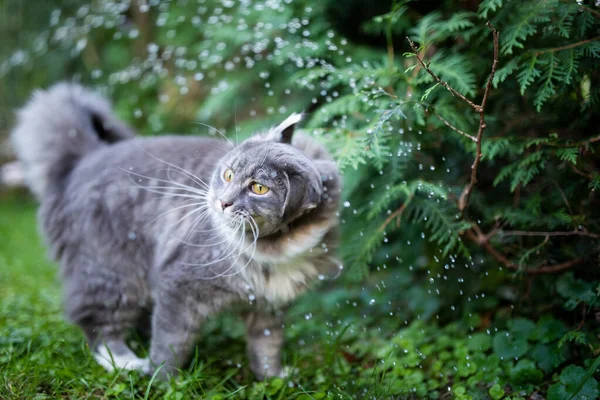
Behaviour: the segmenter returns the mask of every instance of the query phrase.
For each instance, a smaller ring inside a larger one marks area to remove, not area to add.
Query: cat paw
[[[295,375],[299,374],[299,369],[295,367],[288,366],[284,366],[281,370],[279,374],[277,375],[279,378],[288,379]]]
[[[111,354],[105,346],[101,346],[94,355],[94,359],[104,368],[109,372],[112,372],[116,370],[135,370],[146,374],[150,373],[151,369],[150,361],[147,358],[143,359],[136,356],[133,352],[121,355],[115,354]]]

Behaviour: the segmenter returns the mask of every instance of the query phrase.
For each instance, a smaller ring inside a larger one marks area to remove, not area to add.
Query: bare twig
[[[521,269],[518,264],[516,264],[509,260],[507,256],[506,256],[496,249],[489,243],[489,238],[493,235],[484,235],[477,226],[477,229],[465,231],[465,236],[486,250],[489,254],[508,268],[515,270]],[[543,266],[533,269],[524,269],[525,272],[530,275],[535,275],[553,273],[559,272],[573,267],[584,261],[583,258],[578,258],[560,264]]]
[[[476,138],[476,155],[471,170],[471,178],[469,183],[463,191],[459,199],[458,207],[460,211],[464,210],[468,204],[471,193],[477,181],[477,171],[482,156],[481,149],[482,144],[481,141],[484,130],[486,126],[484,113],[493,79],[497,68],[499,49],[499,33],[488,20],[487,25],[492,32],[494,44],[494,58],[490,75],[486,85],[481,105],[478,110],[480,119],[478,132]]]
[[[535,269],[527,270],[527,273],[531,275],[554,273],[569,269],[579,264],[584,261],[583,258],[578,258],[570,261],[559,264],[548,266],[543,266]]]
[[[513,231],[499,231],[499,233],[505,236],[544,236],[548,237],[563,236],[584,236],[594,238],[600,238],[600,234],[593,233],[585,231],[568,231],[562,232],[558,231],[552,232],[523,231],[522,231],[515,230]]]
[[[389,215],[379,228],[378,230],[381,232],[385,229],[394,218],[398,218],[397,223],[397,227],[399,226],[399,222],[407,206],[410,202],[414,196],[415,195],[410,195],[399,208]]]
[[[445,119],[440,115],[437,112],[433,111],[433,112],[436,116],[441,121],[447,126],[458,133],[468,138],[473,141],[477,141],[476,137],[466,133],[463,131],[457,128],[451,124]]]
[[[469,135],[455,127],[435,112],[436,116],[447,126],[458,133],[476,142],[476,152],[475,159],[472,165],[470,182],[465,187],[458,201],[458,207],[461,212],[466,208],[472,191],[477,181],[477,170],[482,156],[481,149],[481,139],[486,126],[484,113],[492,83],[497,68],[499,49],[499,33],[488,20],[486,26],[492,31],[494,46],[494,57],[491,72],[486,85],[483,98],[480,105],[476,104],[454,89],[445,81],[432,72],[427,63],[424,62],[417,46],[408,36],[407,39],[420,66],[440,84],[450,92],[465,102],[479,114],[479,126],[476,138]]]
[[[569,49],[577,47],[594,41],[600,40],[600,36],[598,36],[593,38],[581,41],[567,45],[557,47],[538,51],[535,54],[535,56],[538,56],[542,54],[560,51]]]
[[[580,170],[575,166],[571,164],[569,164],[572,170],[577,174],[586,178],[590,179],[590,180],[594,178],[594,177],[591,173],[587,173]]]

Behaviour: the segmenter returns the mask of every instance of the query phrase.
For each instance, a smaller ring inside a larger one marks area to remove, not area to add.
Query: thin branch
[[[399,226],[399,222],[406,208],[414,196],[415,195],[410,195],[404,203],[396,210],[386,218],[386,219],[378,229],[381,233],[394,218],[398,218],[397,223],[397,227]]]
[[[490,235],[483,235],[478,227],[476,232],[473,230],[467,230],[465,233],[467,238],[468,238],[482,247],[493,257],[508,268],[515,270],[520,270],[519,265],[514,263],[508,259],[509,258],[493,247],[489,242]],[[530,275],[535,275],[559,272],[573,267],[584,261],[583,258],[578,258],[560,264],[543,266],[533,269],[524,269],[525,272]]]
[[[471,193],[477,181],[477,171],[482,155],[481,151],[482,141],[482,137],[485,127],[486,129],[484,110],[485,112],[485,106],[489,97],[489,93],[491,88],[493,79],[496,71],[499,57],[499,33],[488,20],[486,26],[492,31],[494,46],[494,57],[490,75],[486,85],[481,105],[478,109],[480,119],[478,132],[476,138],[476,156],[471,168],[471,178],[469,183],[463,191],[459,199],[458,207],[460,211],[464,210],[468,204]]]
[[[542,54],[560,51],[569,49],[577,47],[594,41],[600,40],[600,36],[598,36],[593,38],[581,41],[567,45],[557,47],[539,51],[535,52],[535,56],[538,56]]]
[[[586,6],[581,5],[579,8],[591,13],[597,17],[599,17],[600,19],[600,12],[597,11]]]
[[[569,164],[572,170],[577,174],[591,180],[595,178],[594,177],[591,173],[587,173],[580,170],[575,166],[571,164]]]
[[[477,141],[476,137],[468,134],[452,125],[445,119],[435,111],[432,112],[436,115],[436,117],[441,121],[447,126],[458,133],[468,138],[473,141]]]
[[[486,237],[478,235],[471,230],[467,230],[466,233],[467,238],[468,238],[482,247],[493,257],[498,261],[505,265],[506,267],[513,268],[515,265],[505,256],[498,251],[492,246],[489,243]]]
[[[548,266],[543,266],[535,269],[527,270],[527,273],[531,275],[545,274],[550,273],[554,273],[569,269],[580,263],[584,261],[583,258],[578,258],[570,261],[559,264]]]
[[[438,82],[454,95],[455,95],[468,104],[478,113],[481,107],[468,99],[463,95],[451,87],[448,83],[441,79],[430,70],[428,66],[419,55],[419,50],[413,41],[408,37],[406,37],[414,53],[416,58],[421,66]]]
[[[558,231],[552,232],[523,231],[522,231],[515,230],[511,231],[499,231],[499,234],[506,236],[544,236],[548,237],[561,236],[584,236],[594,238],[600,238],[600,234],[593,233],[585,231],[570,231],[562,232]]]
[[[594,143],[600,141],[600,135],[598,135],[591,138],[577,142],[573,143],[549,144],[551,143],[547,144],[554,147],[560,147],[564,148],[571,147],[578,147],[587,146],[592,143]]]

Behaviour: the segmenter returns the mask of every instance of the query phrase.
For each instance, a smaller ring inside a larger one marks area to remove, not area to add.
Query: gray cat
[[[108,101],[74,84],[59,84],[46,91],[39,91],[18,114],[18,123],[10,138],[24,167],[27,183],[40,201],[39,220],[54,259],[60,262],[67,316],[82,328],[97,361],[109,370],[115,367],[151,372],[162,365],[160,374],[165,377],[175,373],[189,359],[203,319],[225,308],[234,308],[245,318],[251,371],[260,379],[282,374],[280,355],[283,340],[282,313],[286,305],[306,289],[312,281],[340,272],[336,257],[338,217],[341,181],[335,164],[323,146],[306,136],[292,135],[301,115],[294,114],[276,127],[234,146],[230,141],[193,137],[136,138],[131,130],[113,116]],[[138,358],[124,342],[129,330],[149,326],[151,333],[150,360]]]

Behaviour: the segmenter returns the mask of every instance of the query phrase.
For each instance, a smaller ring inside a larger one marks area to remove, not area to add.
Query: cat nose
[[[222,210],[224,211],[226,208],[231,206],[232,204],[233,203],[228,203],[224,202],[221,200],[220,202]]]

